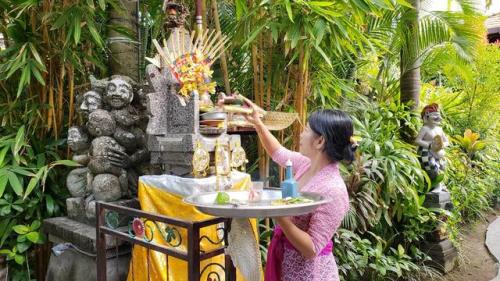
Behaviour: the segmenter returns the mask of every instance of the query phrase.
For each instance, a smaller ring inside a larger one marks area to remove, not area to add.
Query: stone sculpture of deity
[[[132,104],[134,97],[134,90],[129,77],[119,76],[113,76],[109,79],[98,80],[91,76],[92,89],[82,95],[78,109],[82,114],[86,122],[84,127],[71,127],[68,131],[68,144],[73,154],[73,160],[85,167],[72,170],[67,177],[67,186],[72,197],[67,200],[68,214],[74,218],[88,221],[95,219],[95,201],[98,200],[110,202],[132,197],[136,193],[138,174],[142,174],[148,155],[145,145],[145,134],[140,121],[145,114],[140,107]]]
[[[448,140],[442,129],[441,124],[442,118],[437,104],[433,103],[424,107],[421,114],[424,125],[420,130],[415,141],[418,147],[418,151],[419,159],[423,168],[432,180],[436,179],[441,172],[444,171],[446,163],[444,158],[445,154],[444,148],[448,146],[449,144]],[[440,183],[440,186],[432,191],[440,191],[443,187]]]

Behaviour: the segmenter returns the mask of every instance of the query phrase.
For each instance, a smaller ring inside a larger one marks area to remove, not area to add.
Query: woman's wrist
[[[256,130],[261,130],[265,128],[265,126],[261,119],[260,118],[256,120],[255,119],[254,126]]]

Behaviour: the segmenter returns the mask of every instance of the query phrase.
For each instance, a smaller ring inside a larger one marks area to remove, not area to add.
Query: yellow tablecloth
[[[195,221],[208,219],[212,217],[200,212],[192,206],[184,203],[182,197],[204,191],[215,191],[215,178],[193,179],[187,179],[166,175],[161,176],[143,176],[139,178],[138,193],[138,198],[143,211],[159,214],[178,219]],[[128,281],[147,281],[149,276],[149,280],[160,281],[167,280],[167,263],[165,254],[151,250],[149,252],[146,248],[136,245],[133,250],[129,270]],[[188,280],[188,269],[185,261],[168,256],[168,280],[179,281]],[[233,183],[233,189],[240,190],[250,189],[251,180],[248,174],[233,172],[231,176]],[[151,238],[150,231],[154,233],[152,243],[169,246],[159,233],[158,226],[152,223],[146,223],[146,236]],[[177,228],[182,236],[180,241],[178,237],[170,243],[182,242],[175,249],[182,251],[187,251],[187,231],[181,228]],[[205,235],[214,241],[219,241],[215,225],[201,229],[200,236]],[[220,255],[200,262],[200,269],[211,263],[218,263],[224,266],[224,256]],[[218,272],[223,281],[224,277],[222,270],[216,266],[210,266],[201,276],[200,280],[207,280],[207,273],[211,271]],[[200,243],[200,249],[206,251],[220,247],[211,243],[207,239],[203,239]],[[257,235],[256,221],[252,219],[253,232]],[[243,280],[241,274],[237,273],[237,280]],[[159,224],[162,229],[167,225]]]

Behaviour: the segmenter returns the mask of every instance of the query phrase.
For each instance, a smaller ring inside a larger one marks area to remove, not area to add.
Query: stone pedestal
[[[428,236],[428,241],[424,242],[421,247],[421,250],[433,259],[427,263],[432,266],[444,273],[447,273],[454,269],[456,265],[458,254],[457,250],[448,238],[448,233],[439,226]],[[431,192],[426,194],[426,199],[423,205],[428,208],[434,208],[448,210],[452,210],[453,208],[449,192],[442,191],[438,192]]]
[[[96,280],[97,275],[96,270],[96,230],[94,225],[89,225],[72,219],[67,217],[58,217],[44,220],[43,225],[43,230],[47,234],[49,241],[53,243],[54,247],[50,258],[46,277],[46,281],[89,281]],[[131,250],[129,245],[120,240],[108,236],[106,240],[107,260],[107,281],[117,281],[126,280]]]
[[[94,226],[96,222],[95,217],[95,202],[91,202],[92,206],[86,207],[85,198],[81,197],[73,197],[66,199],[66,203],[68,218],[86,224]],[[139,209],[139,204],[137,199],[123,199],[118,201],[110,202],[115,205]],[[119,219],[122,223],[123,219]]]

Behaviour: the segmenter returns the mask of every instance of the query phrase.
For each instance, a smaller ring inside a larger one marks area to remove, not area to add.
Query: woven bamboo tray
[[[298,114],[296,113],[278,112],[271,111],[267,111],[267,112],[262,119],[263,122],[266,127],[270,130],[275,131],[282,130],[292,125],[294,121],[298,119]]]

